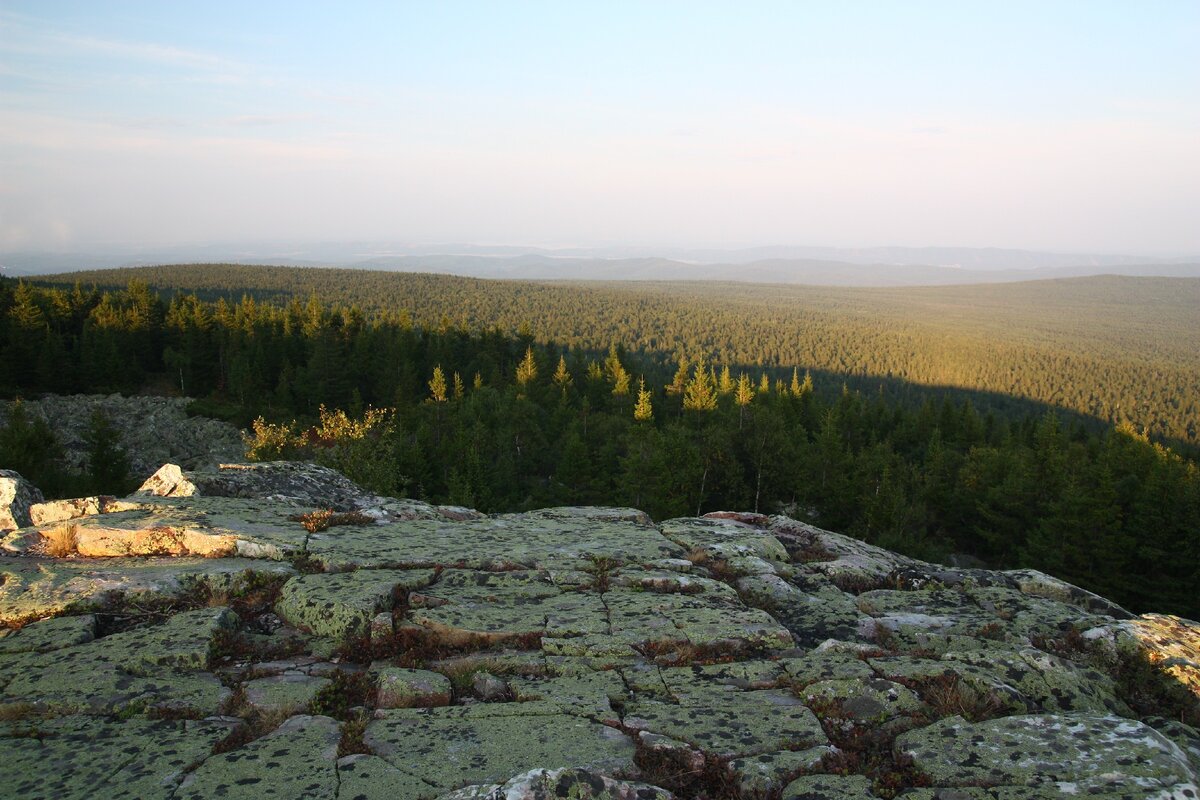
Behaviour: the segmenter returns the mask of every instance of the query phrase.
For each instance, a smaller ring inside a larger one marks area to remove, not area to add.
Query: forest
[[[719,343],[673,343],[687,352],[673,357],[650,351],[668,342],[612,339],[597,348],[582,334],[563,341],[548,333],[596,297],[585,293],[557,316],[507,330],[500,324],[473,326],[463,302],[423,311],[352,304],[311,293],[302,301],[287,291],[247,293],[235,301],[184,290],[166,297],[139,280],[117,291],[4,282],[0,282],[0,392],[11,398],[42,393],[151,391],[195,396],[194,411],[247,426],[250,457],[310,457],[334,467],[375,491],[500,512],[564,504],[622,504],[646,509],[655,519],[726,509],[780,512],[918,557],[972,556],[991,567],[1035,566],[1130,607],[1200,617],[1200,475],[1195,462],[1127,421],[1109,426],[1031,402],[983,408],[990,394],[949,389],[909,394],[898,379],[858,388],[803,359],[781,364],[784,345],[764,363],[720,357]],[[0,462],[52,490],[79,487],[54,470],[53,432],[17,412],[0,432]],[[130,475],[94,474],[85,478],[93,491],[121,491]],[[631,295],[628,317],[614,317],[614,327],[637,331],[641,324]],[[91,435],[95,448],[114,448],[99,419]],[[515,301],[522,286],[506,284],[494,293]],[[701,319],[705,305],[680,311]]]
[[[876,289],[704,283],[609,283],[489,281],[451,276],[353,270],[225,265],[178,265],[67,274],[45,278],[59,284],[119,289],[138,279],[169,296],[176,290],[192,291],[204,299],[237,302],[245,295],[272,303],[313,296],[372,315],[403,312],[418,326],[517,331],[531,322],[539,343],[604,350],[621,341],[665,373],[681,358],[704,354],[719,362],[775,369],[799,365],[811,371],[818,389],[877,391],[882,384],[892,396],[918,403],[946,388],[973,390],[978,409],[1026,412],[1048,404],[1109,424],[1132,423],[1136,429],[1197,456],[1200,443],[1200,279],[1105,276],[995,285]]]

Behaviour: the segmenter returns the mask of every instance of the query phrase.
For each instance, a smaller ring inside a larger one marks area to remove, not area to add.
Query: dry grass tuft
[[[42,532],[46,554],[55,558],[65,558],[78,553],[78,527],[72,523],[68,525],[61,525]]]

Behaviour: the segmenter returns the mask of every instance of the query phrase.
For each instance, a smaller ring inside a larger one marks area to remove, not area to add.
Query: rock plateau
[[[653,800],[681,797],[986,799],[1045,798],[1196,798],[1200,735],[1194,728],[1200,681],[1200,625],[1173,617],[1131,614],[1102,598],[1037,572],[958,569],[920,562],[783,517],[729,512],[655,523],[637,509],[556,508],[499,516],[368,494],[335,472],[308,464],[274,462],[192,470],[166,464],[133,496],[40,503],[28,486],[6,494],[0,547],[0,796],[15,798],[308,798],[424,800],[572,797]]]

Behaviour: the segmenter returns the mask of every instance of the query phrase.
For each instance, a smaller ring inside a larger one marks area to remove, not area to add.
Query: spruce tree
[[[440,365],[436,365],[434,369],[432,377],[428,384],[430,391],[430,399],[436,403],[444,403],[447,399],[447,385],[443,371]]]
[[[640,377],[639,382],[638,398],[634,410],[634,419],[639,422],[650,422],[653,418],[653,414],[651,396],[651,392],[646,389],[644,377]]]
[[[692,378],[685,387],[683,405],[684,409],[705,412],[714,411],[718,403],[712,373],[702,358],[697,362]]]

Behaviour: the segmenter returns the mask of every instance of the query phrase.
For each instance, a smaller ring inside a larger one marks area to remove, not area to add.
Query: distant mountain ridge
[[[1063,254],[995,248],[908,247],[838,248],[778,246],[730,250],[703,249],[591,248],[554,249],[475,245],[404,246],[347,244],[288,247],[283,245],[178,247],[134,252],[116,250],[81,254],[27,253],[0,254],[0,275],[15,277],[108,268],[195,262],[298,266],[338,266],[360,269],[447,274],[491,279],[620,281],[639,280],[691,280],[876,287],[994,283],[1107,274],[1168,277],[1200,277],[1200,258],[1160,259],[1124,255]]]

